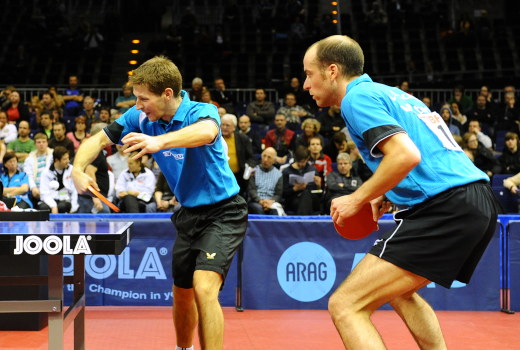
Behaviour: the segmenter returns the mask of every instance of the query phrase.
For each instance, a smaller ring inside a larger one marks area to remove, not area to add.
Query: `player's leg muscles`
[[[384,343],[369,318],[375,309],[397,297],[416,290],[426,282],[425,278],[409,272],[371,254],[367,254],[354,269],[347,278],[333,294],[329,301],[329,309],[334,323],[346,347],[350,349],[384,349]]]
[[[193,343],[194,330],[198,322],[198,314],[194,295],[193,288],[186,289],[175,286],[173,286],[173,315],[177,345],[183,347],[190,347]]]

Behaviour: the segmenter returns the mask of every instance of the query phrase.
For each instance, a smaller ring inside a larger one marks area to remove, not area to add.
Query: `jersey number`
[[[460,147],[454,139],[449,129],[444,121],[438,113],[434,112],[433,113],[419,114],[418,116],[428,127],[437,137],[440,140],[444,147],[451,150],[462,151]]]

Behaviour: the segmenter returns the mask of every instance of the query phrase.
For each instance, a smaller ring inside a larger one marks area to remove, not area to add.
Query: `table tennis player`
[[[182,77],[176,65],[167,58],[159,56],[148,60],[135,70],[129,80],[137,100],[135,105],[109,126],[83,143],[75,156],[73,177],[79,192],[84,193],[88,185],[97,186],[94,180],[84,173],[85,168],[97,155],[101,149],[113,143],[121,143],[130,145],[124,152],[139,151],[132,159],[137,159],[147,153],[153,155],[182,207],[172,218],[177,230],[177,238],[174,244],[172,270],[174,282],[173,290],[174,296],[173,314],[176,333],[177,349],[193,349],[194,330],[198,324],[200,342],[203,349],[222,349],[224,321],[218,297],[233,257],[244,237],[247,225],[247,205],[244,199],[238,195],[239,187],[228,164],[220,129],[220,118],[214,105],[190,101],[188,93],[182,90]]]
[[[499,207],[488,184],[489,178],[472,163],[455,141],[439,115],[430,111],[424,104],[413,96],[396,88],[373,82],[367,74],[363,74],[364,58],[363,51],[357,42],[346,36],[335,35],[316,42],[308,48],[303,60],[306,77],[304,85],[320,107],[341,105],[341,112],[350,133],[367,164],[374,174],[353,193],[332,200],[330,211],[334,222],[338,224],[357,213],[366,203],[371,203],[374,219],[379,218],[389,207],[383,204],[383,196],[403,210],[395,213],[397,228],[383,235],[329,299],[329,312],[346,348],[351,349],[385,349],[383,341],[370,319],[371,313],[388,302],[404,321],[421,349],[445,349],[446,345],[439,323],[433,310],[416,292],[432,281],[448,289],[455,279],[467,284],[476,266],[495,231]]]

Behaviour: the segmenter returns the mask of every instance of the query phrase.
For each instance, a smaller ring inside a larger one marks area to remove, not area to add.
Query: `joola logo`
[[[42,250],[49,255],[64,254],[92,254],[88,241],[91,240],[91,236],[79,235],[77,241],[74,247],[71,247],[71,236],[48,236],[43,241],[40,237],[33,235],[27,237],[23,236],[16,236],[16,246],[13,252],[15,256],[25,253],[31,255],[39,254]]]
[[[181,160],[184,159],[184,154],[180,153],[173,153],[172,151],[168,150],[162,152],[165,157],[172,157],[177,160]]]

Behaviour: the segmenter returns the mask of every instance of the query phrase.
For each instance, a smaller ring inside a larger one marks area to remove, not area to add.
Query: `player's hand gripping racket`
[[[334,226],[337,232],[343,237],[352,240],[356,240],[361,239],[366,237],[378,229],[378,222],[373,220],[373,215],[371,205],[372,204],[368,203],[363,206],[361,210],[353,216],[349,217],[345,219],[342,227],[334,222]]]
[[[120,209],[111,202],[104,196],[98,191],[90,185],[87,188],[89,191],[104,203],[115,212],[120,212]]]

